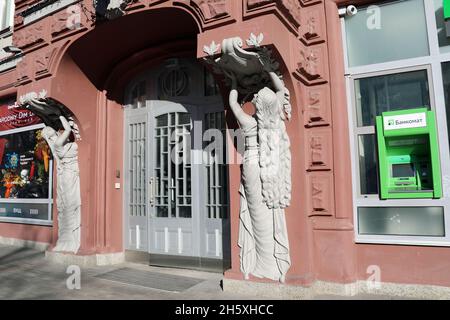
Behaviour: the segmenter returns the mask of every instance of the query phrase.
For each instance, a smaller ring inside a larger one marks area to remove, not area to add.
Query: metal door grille
[[[128,163],[129,165],[130,190],[129,199],[129,214],[132,216],[146,216],[146,158],[145,147],[147,131],[146,122],[130,124],[128,128],[129,132],[128,133],[130,150]]]
[[[162,218],[192,218],[192,212],[191,170],[190,158],[191,146],[191,117],[189,113],[174,112],[156,117],[155,140],[156,155],[155,180],[155,198],[156,216]]]
[[[228,203],[227,193],[228,195],[227,166],[225,165],[226,153],[226,137],[225,116],[224,112],[213,112],[205,115],[205,130],[214,129],[220,130],[221,133],[220,138],[221,139],[220,143],[216,143],[217,148],[208,151],[206,164],[207,190],[207,214],[210,219],[227,219]]]

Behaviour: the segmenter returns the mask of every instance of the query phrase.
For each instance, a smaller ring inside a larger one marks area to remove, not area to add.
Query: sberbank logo
[[[393,120],[388,120],[388,126],[390,126],[395,125],[395,121]]]

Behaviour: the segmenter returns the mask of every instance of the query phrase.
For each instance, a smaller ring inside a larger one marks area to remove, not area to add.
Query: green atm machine
[[[440,165],[435,116],[434,112],[424,108],[388,112],[376,117],[380,183],[380,199],[441,198],[442,194]]]

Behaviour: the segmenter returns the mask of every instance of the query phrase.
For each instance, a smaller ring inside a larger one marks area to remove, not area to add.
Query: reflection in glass
[[[133,108],[141,108],[145,107],[146,97],[146,82],[144,81],[140,81],[132,90],[131,96],[132,104]]]
[[[434,0],[434,4],[436,21],[436,25],[437,29],[438,39],[440,50],[441,53],[445,53],[450,52],[450,38],[448,38],[446,34],[444,17],[443,6],[443,0]]]
[[[41,130],[32,130],[28,131],[0,136],[0,198],[33,199],[49,199],[49,175],[52,165],[51,156],[51,152],[46,142],[41,135]]]
[[[377,4],[377,9],[372,9],[371,7],[358,9],[358,14],[351,16],[345,17],[345,25],[349,66],[351,67],[386,62],[429,55],[427,30],[423,0],[409,0],[407,1],[400,1],[390,2],[383,4]]]
[[[441,237],[445,236],[444,225],[444,211],[442,207],[359,207],[358,212],[359,234],[366,235],[392,235],[415,236],[437,236]]]
[[[357,124],[359,127],[364,126],[371,126],[375,124],[375,117],[386,111],[390,111],[423,107],[430,108],[430,100],[427,74],[426,70],[415,71],[365,78],[355,80],[355,91],[357,118]]]
[[[359,157],[360,179],[360,190],[361,194],[378,194],[378,178],[377,167],[378,169],[375,137],[374,133],[369,135],[360,135],[358,140],[359,150]]]
[[[443,78],[444,90],[445,102],[446,110],[447,128],[449,136],[450,138],[450,62],[447,62],[442,64],[442,70]]]

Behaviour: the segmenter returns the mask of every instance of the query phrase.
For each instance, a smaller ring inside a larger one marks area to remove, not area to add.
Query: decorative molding
[[[29,0],[15,0],[15,8],[17,9],[22,7],[26,5],[28,1]]]
[[[20,103],[21,104],[27,103],[26,102],[26,101],[34,99],[45,99],[47,96],[47,92],[44,88],[44,90],[42,90],[38,93],[37,93],[34,91],[32,91],[20,96],[18,100]]]
[[[300,4],[304,7],[306,7],[321,3],[322,3],[322,0],[299,0]]]
[[[67,10],[62,10],[52,15],[51,20],[50,32],[54,40],[57,40],[74,34],[82,31],[86,30],[87,21],[87,17],[83,14],[77,15],[74,18],[74,13]]]
[[[215,43],[215,41],[212,41],[210,45],[204,45],[203,49],[204,53],[208,54],[208,56],[213,56],[218,53],[220,52],[220,45]]]
[[[51,76],[51,68],[54,59],[57,54],[58,50],[59,49],[54,47],[52,48],[47,48],[40,51],[36,54],[35,59],[35,76],[36,80],[40,79],[47,76]]]
[[[326,54],[327,47],[323,45],[317,45],[313,47],[302,47],[299,52],[299,60],[296,71],[294,74],[294,76],[306,85],[309,86],[327,83],[328,79],[327,52]]]
[[[181,6],[192,12],[198,19],[200,23],[203,30],[207,30],[211,29],[220,25],[232,23],[236,21],[235,16],[235,1],[223,0],[197,0],[183,1],[179,0],[173,2],[173,6]]]
[[[18,31],[18,28],[22,27],[24,22],[24,19],[20,14],[16,14],[14,17],[14,30]]]
[[[308,7],[303,9],[301,14],[301,18],[302,22],[300,29],[300,39],[305,45],[309,46],[325,42],[326,37],[325,30],[326,23],[325,18],[323,7],[316,6],[312,7]]]
[[[301,21],[301,11],[302,9],[298,0],[244,0],[244,19],[250,18],[258,15],[270,13],[275,13],[290,29],[294,34],[298,35],[298,29],[300,25]]]
[[[212,65],[215,72],[219,74],[235,74],[239,92],[247,94],[254,93],[263,88],[272,84],[267,71],[263,69],[278,70],[280,64],[271,57],[272,51],[267,47],[261,45],[264,38],[263,33],[256,36],[252,33],[250,37],[246,42],[249,47],[253,47],[255,51],[248,51],[243,49],[243,43],[242,39],[238,37],[226,39],[222,40],[222,45],[217,45],[214,40],[209,46],[205,45],[203,48],[204,52],[208,54],[208,58],[206,58],[206,62]],[[218,51],[222,53],[221,57],[215,58]],[[226,77],[226,81],[231,84],[229,77]]]
[[[331,218],[328,216],[313,216],[315,217],[311,217],[311,219],[313,230],[326,230],[349,231],[353,231],[354,229],[353,223],[351,220],[347,219]]]
[[[76,3],[80,2],[82,0],[51,0],[46,2],[45,4],[45,0],[42,5],[38,4],[34,6],[29,8],[21,13],[24,19],[23,20],[24,25],[32,23],[44,17],[54,13]]]
[[[191,0],[191,4],[196,8],[201,15],[204,23],[205,23],[211,20],[222,18],[230,15],[231,9],[229,0]]]
[[[332,216],[334,211],[333,206],[333,187],[332,174],[328,172],[316,172],[307,174],[307,206],[308,210],[307,212],[309,217],[316,216]]]
[[[330,125],[331,114],[330,109],[330,103],[331,105],[329,87],[328,85],[324,85],[309,87],[300,84],[301,88],[304,110],[304,123],[305,127],[310,128],[320,126],[326,126]]]
[[[0,73],[15,68],[20,61],[22,60],[23,56],[21,55],[14,55],[0,60]]]
[[[22,50],[26,51],[40,47],[46,43],[46,39],[48,35],[47,25],[42,21],[25,28],[23,28],[13,33],[13,44]]]
[[[16,67],[17,79],[17,85],[23,85],[32,81],[33,72],[33,68],[32,64],[30,64],[29,58],[25,56],[17,65]]]
[[[308,167],[307,170],[310,171],[318,171],[331,170],[332,156],[331,149],[332,141],[331,132],[329,128],[319,128],[307,130],[307,143],[306,162]]]

